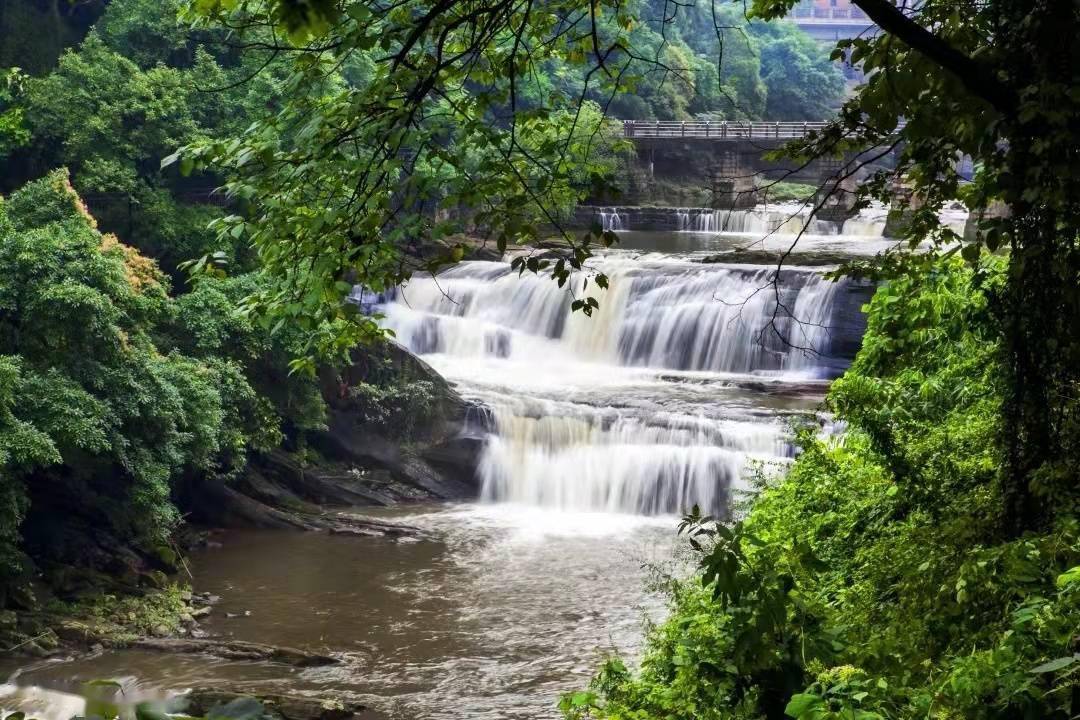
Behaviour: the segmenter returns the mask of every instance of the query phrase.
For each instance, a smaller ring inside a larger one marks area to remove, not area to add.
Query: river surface
[[[788,441],[793,417],[814,419],[827,383],[847,366],[862,334],[860,307],[870,289],[822,279],[819,253],[873,254],[888,245],[873,233],[873,223],[853,224],[855,235],[810,234],[779,279],[772,264],[739,262],[747,246],[776,251],[792,236],[769,232],[768,213],[740,220],[739,232],[623,233],[623,246],[596,259],[563,290],[552,281],[511,272],[507,262],[466,262],[435,279],[418,278],[380,302],[385,324],[480,407],[477,430],[488,436],[480,460],[481,496],[475,504],[359,510],[428,530],[429,539],[414,542],[281,532],[225,532],[215,537],[222,545],[193,555],[194,589],[223,597],[201,629],[211,634],[333,653],[342,663],[313,669],[127,651],[25,664],[0,691],[4,704],[60,720],[83,710],[76,692],[87,679],[116,678],[129,700],[215,685],[241,691],[298,693],[360,701],[395,719],[554,718],[559,694],[585,686],[601,659],[613,653],[633,661],[640,652],[646,626],[664,618],[662,579],[686,572],[687,563],[675,534],[679,514],[694,506],[725,516],[748,489],[751,473],[780,471],[795,453]],[[591,319],[570,311],[571,300],[592,297],[600,302]],[[731,263],[700,263],[703,253],[731,252]],[[595,273],[609,277],[610,290],[596,292]]]

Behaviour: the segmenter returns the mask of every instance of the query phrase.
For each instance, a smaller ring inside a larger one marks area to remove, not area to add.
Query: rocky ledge
[[[482,412],[463,399],[433,368],[397,343],[389,340],[374,358],[369,350],[341,372],[323,371],[319,380],[328,409],[326,429],[308,434],[309,451],[303,456],[280,449],[254,457],[245,475],[228,483],[204,481],[186,488],[181,503],[194,523],[206,526],[319,530],[348,535],[395,538],[421,536],[419,529],[338,511],[333,508],[395,505],[399,503],[471,498],[477,496],[476,467],[483,438]],[[395,437],[384,425],[370,422],[349,389],[367,380],[376,361],[405,388],[422,383],[429,396],[424,412],[413,419],[407,437]]]

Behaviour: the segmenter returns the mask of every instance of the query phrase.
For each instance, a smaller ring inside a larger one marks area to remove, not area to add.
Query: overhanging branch
[[[976,61],[910,18],[888,0],[851,0],[860,8],[880,27],[955,76],[969,92],[987,102],[1004,115],[1011,115],[1016,111],[1018,104],[1016,93],[996,77],[993,70]]]

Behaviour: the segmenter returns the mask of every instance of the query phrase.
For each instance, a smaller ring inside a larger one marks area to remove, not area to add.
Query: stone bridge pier
[[[734,149],[723,149],[714,153],[714,160],[708,168],[708,175],[710,194],[710,207],[717,210],[725,210],[749,208],[757,204],[759,200],[756,181],[757,175],[753,159]]]

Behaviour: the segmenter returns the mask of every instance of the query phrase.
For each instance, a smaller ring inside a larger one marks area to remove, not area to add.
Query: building
[[[841,39],[854,37],[876,31],[876,26],[861,9],[857,7],[849,0],[801,0],[792,10],[789,16],[800,28],[819,41],[831,45]]]

